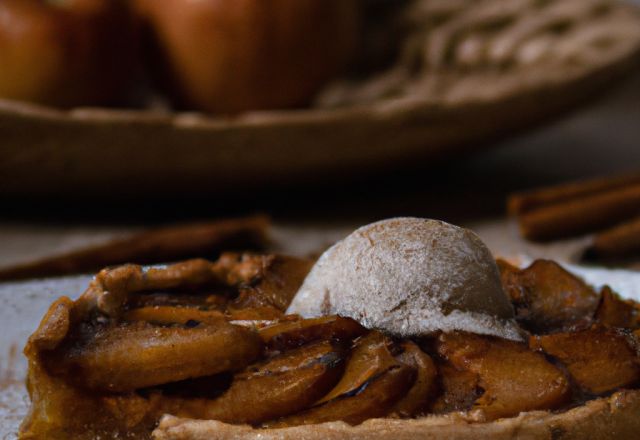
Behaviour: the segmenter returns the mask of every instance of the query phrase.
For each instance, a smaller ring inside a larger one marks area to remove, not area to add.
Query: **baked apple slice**
[[[436,361],[437,376],[438,382],[438,392],[429,406],[429,413],[438,414],[444,414],[456,411],[468,411],[472,409],[475,402],[479,398],[484,394],[484,390],[479,384],[481,379],[479,374],[457,369],[445,362],[441,361]]]
[[[226,371],[239,369],[257,359],[262,349],[261,341],[255,332],[229,323],[223,319],[214,324],[201,325],[197,327],[167,327],[144,323],[137,323],[122,327],[103,328],[85,333],[81,327],[79,334],[68,334],[68,342],[60,347],[59,351],[44,362],[55,375],[68,375],[70,380],[91,389],[122,393],[131,392],[135,390],[196,377],[207,376]],[[45,325],[57,325],[51,321]]]
[[[187,399],[182,403],[176,415],[193,418],[217,420],[229,423],[256,423],[296,413],[307,408],[331,389],[340,378],[345,365],[344,352],[335,348],[328,340],[288,351],[260,363],[251,365],[235,375],[229,389],[219,397],[212,399]]]
[[[303,319],[296,315],[292,315],[293,319],[285,319],[281,322],[258,329],[258,333],[265,343],[268,351],[279,351],[306,344],[312,341],[324,339],[346,344],[350,346],[353,340],[370,332],[355,320],[337,315],[332,315],[310,319]]]
[[[312,260],[281,255],[267,255],[235,254],[229,253],[226,258],[231,259],[232,269],[230,275],[236,276],[235,285],[239,285],[240,289],[236,299],[228,304],[228,308],[232,315],[235,311],[259,307],[272,307],[282,312],[285,311],[313,265]],[[237,261],[233,261],[234,255]]]
[[[580,279],[567,271],[557,263],[547,260],[536,260],[528,267],[522,270],[502,260],[498,260],[502,283],[514,309],[518,324],[524,329],[534,334],[543,334],[567,332],[578,326],[586,327],[591,321],[599,303],[599,296]]]
[[[214,324],[223,321],[230,321],[230,316],[216,310],[203,310],[193,307],[152,306],[145,306],[132,309],[123,313],[122,317],[122,321],[127,322],[146,322],[157,325],[176,325],[194,327],[204,324]]]
[[[471,415],[482,420],[494,420],[499,418],[513,416],[524,411],[559,409],[571,400],[571,384],[562,369],[548,361],[543,354],[530,350],[525,343],[492,337],[458,332],[440,334],[436,342],[436,352],[456,369],[479,376],[478,386],[485,391],[475,402]]]
[[[372,331],[370,334],[358,340],[352,352],[343,377],[333,390],[317,402],[312,408],[267,424],[266,427],[275,428],[342,420],[350,424],[358,424],[370,418],[380,417],[387,413],[391,406],[405,396],[416,380],[417,372],[415,367],[404,363],[395,358],[392,353],[400,349],[388,337],[377,331]]]
[[[431,402],[432,397],[434,397],[437,386],[437,369],[431,357],[425,353],[413,342],[405,339],[401,344],[404,351],[396,358],[406,364],[413,365],[417,372],[416,380],[414,384],[407,394],[390,408],[389,414],[404,417],[411,417],[423,414]]]
[[[640,306],[635,302],[631,300],[623,300],[617,294],[613,292],[609,286],[604,286],[601,291],[600,296],[600,302],[598,308],[595,313],[594,321],[599,324],[608,326],[635,330],[640,328]]]
[[[531,347],[555,357],[564,365],[577,383],[586,391],[593,394],[601,394],[621,388],[630,388],[640,383],[640,358],[638,349],[639,345],[638,340],[629,332],[604,326],[598,326],[585,330],[561,334],[537,336],[531,338],[530,343]]]

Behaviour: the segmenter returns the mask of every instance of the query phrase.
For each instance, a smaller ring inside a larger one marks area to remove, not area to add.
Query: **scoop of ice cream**
[[[502,285],[497,265],[489,250],[475,234],[468,230],[439,221],[414,218],[397,218],[378,222],[360,228],[325,252],[315,265],[297,293],[287,312],[299,314],[306,318],[335,314],[352,317],[365,326],[405,337],[431,334],[438,330],[447,331],[460,330],[517,340],[521,339],[512,308]]]

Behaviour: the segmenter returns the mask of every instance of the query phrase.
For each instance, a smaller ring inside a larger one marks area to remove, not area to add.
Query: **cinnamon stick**
[[[606,228],[621,222],[626,221],[640,215],[640,184],[623,187],[618,187],[605,191],[600,191],[593,194],[587,194],[552,204],[539,206],[520,215],[519,222],[522,235],[530,240],[543,241],[580,235]]]
[[[266,245],[268,237],[269,219],[264,216],[252,216],[243,218],[175,225],[140,233],[99,245],[0,270],[0,281],[91,272],[99,270],[107,266],[127,263],[146,264],[161,263],[196,257],[216,257],[221,251],[237,249],[259,249]]]
[[[613,228],[596,235],[592,244],[585,252],[585,258],[589,259],[610,260],[622,259],[636,253],[640,253],[640,216],[631,221],[619,225]]]
[[[507,211],[510,216],[515,217],[543,206],[553,205],[572,200],[584,196],[613,191],[619,189],[635,185],[640,185],[640,174],[627,175],[612,177],[603,177],[581,182],[574,182],[562,185],[533,190],[514,194],[510,196],[507,202]]]

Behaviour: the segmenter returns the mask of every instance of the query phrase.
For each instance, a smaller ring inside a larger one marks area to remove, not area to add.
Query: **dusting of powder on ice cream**
[[[406,337],[432,334],[438,330],[447,331],[459,330],[517,340],[521,339],[512,308],[504,291],[497,266],[491,253],[478,237],[469,230],[434,220],[414,218],[395,218],[374,223],[360,228],[325,252],[313,268],[298,292],[287,312],[299,314],[306,318],[335,314],[352,317],[367,327]]]

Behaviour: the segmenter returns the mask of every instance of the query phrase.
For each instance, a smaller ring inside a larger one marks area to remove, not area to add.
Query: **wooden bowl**
[[[0,99],[0,196],[124,196],[197,194],[212,195],[323,181],[368,174],[409,163],[427,163],[448,155],[482,148],[490,141],[523,132],[591,100],[640,65],[640,12],[630,4],[599,0],[562,0],[547,2],[551,8],[573,3],[577,13],[544,20],[531,13],[533,0],[492,0],[493,16],[477,6],[461,9],[436,26],[425,19],[423,27],[415,30],[420,14],[412,11],[412,32],[407,32],[407,39],[419,40],[418,50],[408,56],[411,63],[420,58],[423,65],[417,71],[406,63],[407,55],[387,72],[368,78],[354,87],[329,86],[323,97],[331,96],[336,89],[342,94],[338,100],[325,99],[331,106],[294,110],[249,112],[230,118],[202,114],[101,108],[80,108],[65,110]],[[474,36],[478,53],[492,51],[505,35],[514,41],[511,58],[494,60],[469,56],[469,42],[460,35]],[[552,41],[551,48],[565,47],[563,54],[543,54],[531,62],[531,46],[545,39]],[[503,29],[486,25],[492,23],[502,23]],[[537,30],[526,34],[524,30],[537,26]],[[370,90],[377,88],[379,96],[372,96]]]

